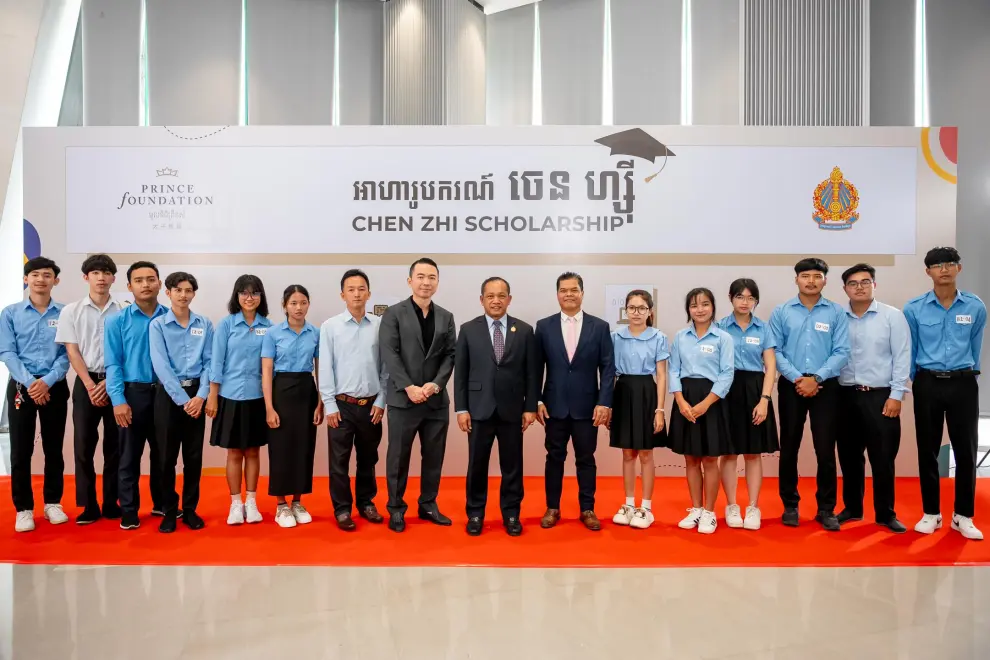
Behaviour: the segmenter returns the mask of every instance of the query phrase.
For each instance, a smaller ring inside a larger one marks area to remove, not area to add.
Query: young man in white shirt
[[[81,268],[83,279],[88,283],[89,293],[84,299],[65,305],[54,341],[65,346],[70,364],[77,375],[72,394],[72,408],[77,506],[84,509],[75,521],[81,525],[95,523],[101,516],[112,520],[121,517],[118,501],[118,467],[119,463],[118,430],[105,386],[104,345],[104,322],[126,304],[112,297],[110,289],[115,280],[117,268],[113,260],[103,253],[87,257]],[[96,490],[94,456],[100,439],[98,427],[103,421],[103,504],[101,512]]]

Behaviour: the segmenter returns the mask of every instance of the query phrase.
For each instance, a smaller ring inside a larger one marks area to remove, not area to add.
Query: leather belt
[[[92,379],[97,382],[105,380],[106,376],[105,372],[94,372],[90,371],[89,374]]]
[[[927,374],[932,376],[937,379],[949,379],[980,375],[981,371],[972,369],[965,369],[949,371],[935,371],[922,368],[918,368],[918,374]]]
[[[335,400],[341,401],[355,405],[362,406],[362,407],[373,403],[374,399],[373,397],[357,398],[347,395],[335,395]]]
[[[889,391],[891,387],[874,387],[862,385],[853,385],[851,387],[860,392],[883,391]]]

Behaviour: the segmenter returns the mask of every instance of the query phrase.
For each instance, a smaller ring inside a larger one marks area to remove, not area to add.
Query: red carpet
[[[545,505],[541,478],[527,478],[522,518],[526,530],[519,539],[504,534],[497,506],[498,480],[493,478],[485,531],[480,538],[465,535],[464,479],[444,478],[439,501],[440,509],[455,519],[453,528],[441,528],[415,518],[418,480],[410,480],[408,528],[401,536],[357,518],[359,529],[351,534],[338,531],[331,517],[327,478],[317,479],[314,494],[304,500],[315,522],[292,529],[281,529],[273,522],[274,498],[260,497],[264,523],[230,528],[225,523],[229,500],[224,479],[212,476],[203,478],[203,496],[199,511],[207,523],[206,529],[193,533],[181,525],[170,537],[157,532],[159,519],[143,515],[141,529],[125,532],[113,520],[79,528],[73,521],[57,528],[44,521],[38,505],[35,532],[14,533],[9,479],[0,479],[0,562],[55,564],[115,565],[122,564],[213,565],[445,566],[556,567],[829,566],[990,564],[990,542],[972,542],[949,530],[953,481],[942,480],[942,498],[945,527],[929,538],[910,531],[897,537],[872,524],[871,494],[867,491],[867,520],[846,525],[840,533],[827,533],[810,520],[814,513],[814,479],[802,479],[801,527],[785,528],[778,519],[782,511],[775,479],[766,479],[763,496],[763,527],[758,533],[727,528],[722,517],[725,501],[718,501],[719,528],[712,537],[676,528],[688,503],[684,479],[658,479],[653,507],[658,519],[651,529],[643,531],[613,525],[610,518],[623,500],[621,478],[599,478],[597,499],[603,530],[592,534],[577,521],[576,483],[572,477],[565,482],[562,522],[552,531],[538,527]],[[899,518],[911,529],[922,513],[917,478],[898,479],[897,492]],[[978,480],[976,518],[990,534],[990,481]],[[74,481],[67,476],[64,503],[74,502]],[[381,481],[377,503],[384,514],[385,488]],[[35,493],[40,503],[41,477],[35,477]],[[746,502],[744,481],[740,480],[739,502]],[[145,515],[151,506],[146,491],[142,498]],[[67,511],[74,520],[76,509],[67,505]]]

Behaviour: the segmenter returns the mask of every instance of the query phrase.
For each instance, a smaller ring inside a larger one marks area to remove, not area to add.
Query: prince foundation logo
[[[139,192],[127,191],[123,193],[116,210],[134,210],[138,207],[147,212],[151,230],[155,231],[168,230],[182,230],[184,221],[188,219],[189,208],[210,207],[214,204],[213,196],[202,194],[195,184],[182,182],[177,169],[166,166],[154,170],[155,175],[153,182],[141,183]]]
[[[859,202],[859,194],[857,188],[849,180],[845,179],[840,168],[836,166],[832,170],[830,177],[817,185],[813,197],[814,209],[813,220],[824,230],[842,230],[849,229],[859,218],[858,208]]]

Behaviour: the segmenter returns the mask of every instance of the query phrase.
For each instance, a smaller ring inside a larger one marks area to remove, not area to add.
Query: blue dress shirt
[[[751,320],[744,331],[736,320],[734,314],[730,314],[717,322],[718,327],[728,333],[733,338],[734,358],[734,367],[736,371],[742,371],[765,372],[764,351],[776,348],[776,340],[768,325],[755,315],[751,315]]]
[[[909,376],[911,356],[911,337],[909,328],[903,313],[897,309],[874,300],[862,317],[857,317],[851,309],[847,309],[851,354],[849,362],[841,369],[839,383],[845,386],[859,385],[874,388],[891,388],[890,398],[900,401],[908,390],[907,381]]]
[[[151,321],[167,313],[167,309],[159,303],[151,316],[146,315],[137,304],[131,304],[107,320],[104,327],[104,354],[106,373],[106,390],[114,406],[122,405],[127,403],[124,393],[124,383],[155,383],[155,378],[150,352],[150,335],[149,330]]]
[[[953,302],[947,311],[941,304],[933,290],[909,301],[903,310],[910,329],[912,341],[911,379],[918,368],[934,371],[950,371],[971,369],[980,370],[982,342],[987,318],[986,307],[981,299],[972,293],[958,291]]]
[[[289,325],[287,320],[270,329],[263,339],[261,357],[274,359],[274,372],[312,373],[314,369],[314,359],[319,357],[319,332],[311,323],[305,322],[301,332],[297,334]]]
[[[30,386],[38,375],[49,388],[66,377],[69,366],[68,357],[64,345],[55,343],[58,321],[63,305],[50,300],[48,307],[43,314],[38,312],[29,299],[4,308],[0,314],[0,359],[6,366],[12,379],[25,386]]]
[[[257,314],[253,325],[248,325],[241,311],[223,319],[217,327],[214,336],[210,366],[210,382],[221,384],[220,395],[228,399],[240,401],[257,399],[263,396],[261,380],[261,354],[264,337],[273,323],[268,319]]]
[[[346,311],[323,322],[320,333],[319,387],[327,416],[339,412],[335,397],[339,394],[360,398],[375,397],[373,405],[381,408],[385,408],[385,391],[388,374],[380,353],[379,342],[380,317],[366,314],[359,323]]]
[[[800,299],[796,297],[775,308],[770,319],[770,328],[776,343],[775,352],[778,370],[782,376],[793,383],[805,374],[818,375],[823,381],[836,377],[849,358],[848,319],[844,308],[822,296],[809,312]]]
[[[617,375],[646,375],[655,376],[657,369],[657,363],[666,360],[671,356],[667,336],[654,327],[647,327],[638,337],[631,334],[627,325],[612,334],[615,370]]]
[[[214,330],[210,320],[191,311],[187,327],[183,328],[177,320],[173,312],[169,310],[166,314],[153,320],[150,325],[150,347],[153,369],[158,379],[176,405],[182,406],[191,400],[179,381],[200,378],[200,383],[196,395],[205,399],[209,392],[209,381],[208,374],[211,356]]]
[[[730,335],[713,324],[702,337],[698,338],[693,322],[688,327],[681,330],[675,336],[669,362],[669,371],[670,393],[682,392],[681,378],[705,378],[713,383],[712,393],[721,398],[725,398],[731,387],[734,374],[734,358],[733,341]]]

